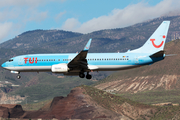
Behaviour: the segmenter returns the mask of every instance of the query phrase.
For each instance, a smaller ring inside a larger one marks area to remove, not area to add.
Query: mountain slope
[[[51,103],[49,103],[39,110],[37,111],[24,112],[26,113],[20,118],[32,118],[53,119],[53,118],[60,119],[108,119],[114,120],[118,119],[122,120],[127,119],[125,120],[136,119],[149,119],[154,116],[154,114],[158,111],[157,107],[142,104],[135,102],[132,101],[119,96],[113,95],[103,91],[96,89],[92,87],[86,86],[83,85],[72,89],[70,93],[69,93],[67,97],[55,97]]]
[[[65,39],[69,38],[76,37],[83,35],[83,34],[71,32],[60,30],[35,30],[31,31],[28,31],[21,34],[17,36],[11,40],[5,42],[0,45],[2,48],[17,49],[22,50],[26,49],[26,50],[38,47],[43,46],[43,44],[51,42],[58,40]],[[61,43],[62,45],[64,44],[62,43]]]
[[[85,79],[81,79],[78,77],[68,77],[53,75],[45,73],[41,73],[37,76],[35,76],[29,80],[26,84],[22,85],[18,88],[17,88],[13,91],[7,94],[10,95],[18,95],[27,97],[27,101],[22,102],[22,104],[25,104],[26,102],[30,103],[34,103],[34,101],[39,102],[46,100],[52,99],[53,97],[58,96],[65,96],[69,93],[71,89],[75,87],[83,84],[88,85],[90,85],[96,82],[94,81],[87,80]]]
[[[84,34],[69,32],[58,30],[38,30],[26,32],[22,34],[17,36],[11,40],[5,42],[1,44],[0,45],[0,49],[4,48],[9,49],[18,50],[19,54],[36,53],[45,53],[49,53],[74,52],[79,51],[83,48],[85,43],[87,42],[89,38],[93,39],[91,46],[90,52],[109,52],[126,51],[129,49],[134,49],[144,44],[144,43],[155,30],[161,23],[162,21],[166,20],[170,20],[171,22],[170,28],[168,36],[167,41],[171,41],[176,33],[180,35],[180,29],[179,31],[180,24],[178,21],[180,20],[180,16],[174,16],[170,17],[166,16],[168,17],[162,17],[138,24],[124,28],[120,28],[107,30],[96,31],[88,34]],[[176,35],[176,37],[180,37],[180,36]]]
[[[69,93],[67,97],[56,97],[49,103],[40,109],[36,111],[24,111],[20,105],[7,105],[0,107],[0,113],[1,111],[0,117],[9,118],[11,118],[11,116],[16,115],[16,118],[33,119],[41,118],[44,119],[83,119],[114,120],[129,120],[133,119],[134,120],[144,119],[149,120],[149,119],[156,120],[162,119],[164,120],[175,119],[175,120],[179,118],[180,116],[179,112],[180,110],[179,106],[172,106],[160,107],[148,105],[143,104],[136,102],[130,100],[116,95],[110,94],[104,91],[99,90],[92,87],[86,86],[83,85],[72,89],[70,93]],[[18,109],[18,113],[17,115],[17,111]]]
[[[97,82],[96,88],[103,90],[116,92],[119,93],[126,92],[130,92],[134,93],[143,91],[152,90],[164,90],[180,89],[180,61],[180,40],[176,40],[170,42],[165,45],[165,53],[168,54],[177,54],[174,56],[165,57],[165,59],[161,61],[151,65],[129,70],[121,71],[115,73],[103,80],[98,83]]]

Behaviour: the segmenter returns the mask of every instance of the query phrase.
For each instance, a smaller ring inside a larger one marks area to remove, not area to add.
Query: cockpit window
[[[9,62],[12,62],[13,60],[14,59],[10,59]]]

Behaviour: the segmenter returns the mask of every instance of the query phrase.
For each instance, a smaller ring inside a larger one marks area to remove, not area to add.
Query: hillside
[[[22,104],[29,103],[33,103],[40,102],[45,100],[49,100],[56,96],[66,96],[71,90],[73,88],[77,86],[85,84],[86,85],[90,85],[96,82],[94,81],[87,80],[85,79],[81,79],[78,77],[66,77],[53,75],[46,73],[40,73],[39,75],[32,78],[24,85],[22,85],[18,88],[17,88],[13,91],[8,93],[8,95],[18,95],[26,97],[26,100],[21,103]]]
[[[71,38],[76,37],[83,35],[83,34],[71,32],[60,30],[34,30],[32,31],[28,31],[23,33],[8,41],[1,44],[0,46],[3,48],[13,49],[24,50],[29,50],[35,48],[44,46],[44,44],[56,41],[58,40]],[[65,45],[65,41],[63,44],[62,42],[58,44]]]
[[[91,46],[90,52],[109,52],[126,51],[129,49],[134,49],[140,46],[144,43],[160,24],[162,21],[166,20],[170,20],[171,22],[170,28],[168,36],[167,41],[170,41],[175,38],[180,37],[180,32],[179,28],[180,24],[178,21],[180,20],[180,16],[174,16],[168,17],[162,17],[151,20],[131,26],[125,28],[121,28],[105,30],[96,31],[91,33],[85,34],[76,33],[59,30],[38,30],[30,31],[23,33],[20,35],[18,35],[14,38],[1,44],[0,45],[0,49],[9,49],[16,50],[20,52],[15,55],[21,54],[36,53],[49,53],[61,53],[74,52],[72,53],[79,51],[83,48],[85,43],[87,42],[89,38],[93,39]]]
[[[73,88],[70,93],[67,97],[56,97],[51,101],[53,102],[49,103],[39,110],[37,111],[25,111],[21,110],[19,114],[18,118],[34,118],[53,119],[53,118],[60,119],[129,119],[139,119],[150,118],[157,112],[156,107],[154,107],[142,104],[125,99],[121,97],[110,94],[94,88],[93,87],[83,86]],[[2,116],[3,117],[8,118],[6,115]],[[9,116],[14,113],[12,111]],[[1,108],[0,107],[0,111],[3,111]],[[4,115],[6,113],[4,110]],[[6,105],[8,109],[8,105]]]
[[[50,102],[40,109],[36,111],[24,111],[21,106],[22,105],[1,105],[0,108],[0,117],[2,117],[6,119],[9,118],[32,119],[41,119],[39,118],[46,119],[88,119],[109,120],[131,120],[131,119],[135,120],[144,119],[149,120],[147,119],[157,120],[161,119],[166,120],[173,119],[177,120],[180,116],[179,117],[180,110],[179,106],[168,106],[160,107],[147,105],[136,102],[130,100],[116,95],[110,94],[104,91],[99,90],[95,88],[83,85],[72,89],[70,93],[69,93],[67,97],[61,97],[63,96],[56,97]]]

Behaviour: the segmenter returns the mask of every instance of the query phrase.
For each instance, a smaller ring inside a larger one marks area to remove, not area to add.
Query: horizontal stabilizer
[[[155,53],[151,55],[150,56],[150,57],[155,58],[159,57],[163,57],[164,55],[164,51],[160,51]]]

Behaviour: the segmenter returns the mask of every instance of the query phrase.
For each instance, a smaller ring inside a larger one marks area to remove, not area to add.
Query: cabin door
[[[137,56],[134,58],[134,60],[135,64],[139,64],[139,60]]]
[[[20,57],[18,61],[18,65],[23,65],[24,64],[24,60],[23,57]]]

